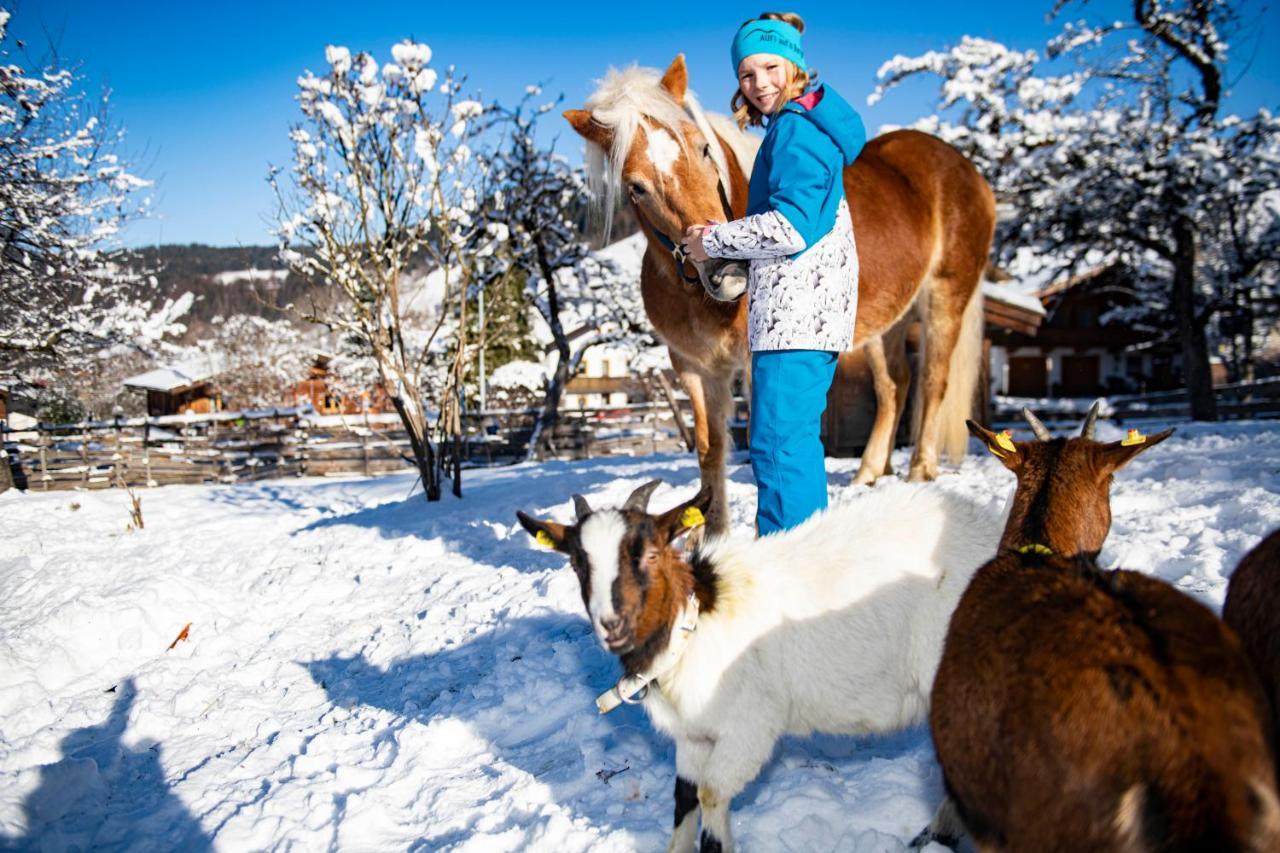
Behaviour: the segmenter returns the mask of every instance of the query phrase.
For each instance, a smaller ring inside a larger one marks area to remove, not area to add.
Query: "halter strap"
[[[676,263],[677,274],[687,284],[700,284],[700,278],[696,272],[692,277],[685,274],[685,266],[692,263],[683,247],[683,243],[676,243],[650,222],[636,205],[635,209],[638,218],[649,227],[665,250],[671,254]],[[726,223],[734,219],[732,207],[729,203],[722,176],[716,184]]]

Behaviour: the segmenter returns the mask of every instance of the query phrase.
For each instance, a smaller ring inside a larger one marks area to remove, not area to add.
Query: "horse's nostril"
[[[607,631],[611,633],[617,630],[622,625],[622,619],[618,616],[605,616],[600,619],[602,627]]]

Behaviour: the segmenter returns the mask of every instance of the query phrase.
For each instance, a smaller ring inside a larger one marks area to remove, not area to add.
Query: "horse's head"
[[[757,141],[737,129],[727,118],[704,113],[688,86],[688,74],[682,54],[660,76],[656,70],[634,67],[621,71],[611,70],[583,109],[566,111],[565,118],[587,142],[587,174],[596,200],[604,206],[607,232],[615,204],[624,194],[637,212],[649,236],[670,251],[670,244],[679,245],[688,226],[735,219],[734,206],[745,210],[746,172],[741,163],[751,163]],[[733,300],[746,289],[746,268],[742,262],[712,259],[695,267],[705,290],[717,299]],[[675,273],[687,279],[686,265],[672,258]]]

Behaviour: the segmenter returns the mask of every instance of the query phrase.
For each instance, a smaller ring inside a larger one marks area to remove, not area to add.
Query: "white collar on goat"
[[[691,593],[681,614],[674,626],[666,648],[645,671],[634,675],[621,677],[615,685],[596,698],[596,705],[601,715],[608,713],[622,704],[634,704],[643,700],[649,686],[674,668],[679,661],[697,626],[699,611],[699,602],[696,594]]]

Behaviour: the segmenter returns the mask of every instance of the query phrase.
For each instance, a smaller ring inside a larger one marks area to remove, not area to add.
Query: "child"
[[[820,427],[839,352],[851,348],[856,304],[858,265],[850,215],[844,196],[843,171],[857,156],[866,140],[863,124],[857,112],[828,86],[809,87],[816,75],[807,68],[801,44],[803,21],[795,14],[766,13],[745,23],[736,34],[730,51],[740,86],[731,103],[740,126],[765,125],[766,132],[750,178],[747,216],[729,223],[690,227],[686,235],[688,252],[700,263],[708,257],[750,259],[748,329],[752,376],[750,456],[758,487],[757,525],[760,536],[795,526],[827,506],[827,487]]]

